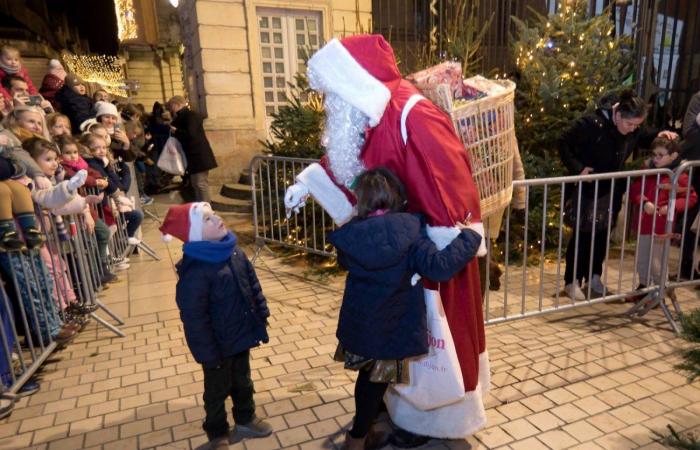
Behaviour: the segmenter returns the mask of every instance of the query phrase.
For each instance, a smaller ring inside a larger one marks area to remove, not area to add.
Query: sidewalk
[[[682,342],[671,333],[661,313],[655,311],[636,323],[620,315],[628,307],[620,304],[606,304],[489,327],[487,333],[493,376],[492,391],[487,400],[489,427],[467,441],[432,441],[425,449],[554,449],[565,448],[596,449],[665,448],[653,442],[655,430],[666,434],[666,424],[700,433],[700,382],[689,386],[684,376],[671,369]],[[162,243],[154,222],[146,218],[144,236],[163,259],[157,263],[144,256],[133,257],[129,271],[100,298],[125,320],[123,339],[91,323],[71,345],[51,357],[40,374],[41,391],[20,401],[10,417],[0,421],[0,449],[196,449],[204,444],[201,371],[186,347],[174,296],[176,279],[173,265],[180,257],[180,245]],[[254,350],[252,364],[259,414],[268,417],[277,431],[269,438],[232,442],[231,449],[261,450],[282,448],[311,449],[332,448],[341,438],[340,429],[352,422],[354,375],[330,359],[336,345],[335,331],[337,314],[342,294],[342,276],[320,284],[302,279],[300,271],[263,252],[256,266],[271,312],[270,343]],[[700,306],[695,290],[679,289],[679,297],[685,310]]]

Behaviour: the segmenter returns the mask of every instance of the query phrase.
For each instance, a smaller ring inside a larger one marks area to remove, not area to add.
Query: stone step
[[[221,186],[220,193],[223,196],[232,199],[247,200],[251,200],[251,188],[249,184],[244,184],[236,183],[234,184],[224,184]]]
[[[246,185],[250,185],[251,181],[251,176],[250,171],[246,168],[247,169],[243,169],[243,170],[240,174],[238,182],[240,184]]]
[[[233,199],[219,195],[214,195],[211,199],[211,206],[216,211],[248,214],[252,214],[252,203],[248,200]]]

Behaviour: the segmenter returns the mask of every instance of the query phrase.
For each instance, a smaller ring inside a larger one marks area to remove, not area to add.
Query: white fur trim
[[[326,92],[334,93],[369,117],[369,124],[372,128],[379,123],[391,96],[389,89],[373,76],[354,59],[352,55],[341,43],[338,39],[332,39],[329,43],[315,53],[308,62],[308,70],[314,74],[308,78],[312,88]]]
[[[304,185],[308,188],[310,194],[332,218],[337,225],[341,225],[351,219],[354,214],[354,210],[352,205],[343,192],[332,180],[321,164],[313,163],[296,176],[296,180]]]
[[[479,355],[479,380],[475,390],[465,393],[465,397],[461,400],[446,406],[426,411],[420,410],[416,408],[397,394],[395,390],[389,388],[384,397],[390,417],[395,424],[408,431],[422,435],[443,439],[463,439],[475,433],[486,425],[486,415],[483,404],[483,396],[487,394],[490,386],[490,372],[488,352],[486,351]]]
[[[485,233],[484,226],[482,222],[476,222],[470,224],[467,228],[478,233],[481,237],[481,242],[477,254],[479,257],[487,255],[486,240],[484,239]]]
[[[401,129],[401,133],[404,145],[406,145],[408,137],[407,133],[406,122],[408,115],[417,102],[418,102],[426,98],[419,94],[413,94],[406,103],[402,109],[400,125]]]
[[[432,226],[427,226],[426,228],[428,236],[435,244],[438,250],[442,250],[456,238],[460,234],[460,229],[456,227]]]
[[[203,223],[204,213],[207,211],[212,211],[209,203],[205,202],[200,202],[191,204],[189,211],[189,217],[190,225],[188,237],[188,241],[202,241]]]

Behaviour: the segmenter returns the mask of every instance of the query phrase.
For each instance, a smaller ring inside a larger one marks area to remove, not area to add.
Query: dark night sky
[[[47,0],[49,12],[56,11],[66,12],[67,16],[72,19],[73,25],[78,27],[81,33],[81,37],[89,42],[90,53],[111,54],[116,54],[118,49],[117,27],[113,0]]]

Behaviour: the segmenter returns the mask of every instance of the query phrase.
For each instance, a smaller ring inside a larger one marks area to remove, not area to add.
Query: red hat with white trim
[[[163,235],[163,241],[170,242],[174,236],[184,242],[197,241],[202,241],[203,220],[205,212],[212,212],[210,204],[206,202],[196,202],[183,204],[170,207],[162,224],[159,229]]]
[[[402,78],[397,66],[392,47],[380,34],[371,35],[366,34],[347,37],[341,40],[333,39],[315,53],[308,61],[308,75],[311,87],[325,93],[334,93],[369,117],[369,124],[373,127],[379,123],[393,92],[398,86]]]

